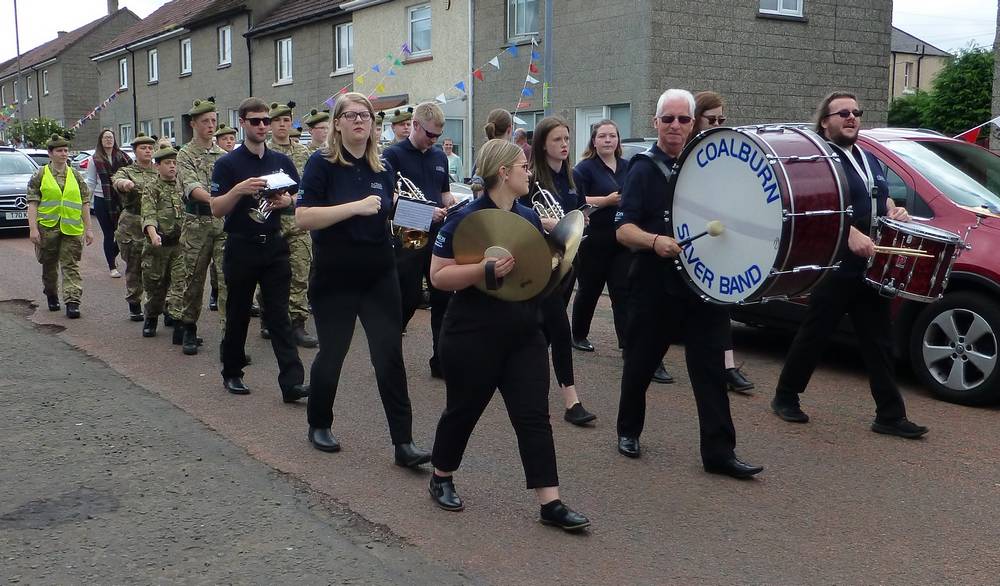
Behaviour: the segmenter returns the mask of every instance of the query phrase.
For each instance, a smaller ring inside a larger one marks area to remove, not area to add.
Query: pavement
[[[938,402],[905,373],[900,379],[910,418],[932,429],[924,440],[910,441],[873,434],[869,429],[874,407],[860,358],[853,346],[832,346],[802,401],[812,420],[807,426],[784,423],[767,406],[789,342],[788,336],[739,326],[735,333],[737,357],[758,388],[754,396],[730,396],[741,458],[766,467],[759,479],[743,482],[706,474],[699,465],[696,411],[680,347],[670,349],[666,364],[678,382],[650,388],[642,459],[629,461],[616,453],[614,425],[621,369],[606,299],[601,301],[591,337],[597,353],[573,353],[582,402],[600,417],[592,428],[577,428],[563,422],[560,394],[553,388],[550,400],[563,500],[593,520],[590,532],[573,536],[539,525],[533,494],[525,490],[515,439],[501,401],[494,400],[477,428],[455,482],[467,505],[462,514],[435,509],[425,492],[429,472],[396,468],[362,330],[359,326],[346,362],[335,408],[334,432],[345,448],[338,454],[319,453],[307,444],[304,405],[282,405],[271,350],[252,324],[248,348],[254,359],[245,379],[255,392],[242,398],[224,392],[219,372],[217,315],[206,311],[199,326],[206,343],[198,357],[184,357],[165,332],[150,340],[140,337],[141,324],[127,322],[122,281],[108,278],[97,242],[85,250],[83,319],[73,321],[41,309],[20,319],[82,353],[79,379],[92,386],[91,360],[115,377],[125,377],[150,406],[143,425],[108,424],[107,435],[93,434],[101,453],[82,452],[73,434],[51,433],[3,446],[5,454],[32,451],[16,458],[29,459],[42,444],[57,458],[15,482],[49,488],[56,464],[116,470],[107,460],[155,453],[161,432],[195,441],[193,429],[201,429],[245,465],[234,477],[240,482],[297,487],[281,512],[297,510],[293,503],[332,503],[310,536],[368,548],[365,533],[376,527],[387,551],[411,556],[394,566],[381,557],[387,577],[360,574],[355,583],[392,583],[400,566],[415,572],[402,578],[407,583],[550,584],[554,582],[608,584],[995,584],[1000,573],[998,507],[1000,500],[1000,451],[996,434],[1000,408],[970,408]],[[429,448],[444,401],[444,384],[428,376],[429,314],[419,311],[403,340],[417,444]],[[207,539],[198,554],[175,552],[148,559],[125,580],[106,565],[87,574],[102,582],[163,580],[158,572],[189,555],[217,556],[206,582],[258,582],[224,577],[249,565],[226,540]],[[0,298],[41,303],[40,270],[26,237],[0,237]],[[4,373],[3,401],[28,427],[45,425],[52,392],[11,395],[10,388],[27,377]],[[150,513],[139,506],[120,507],[83,523],[90,540],[114,540],[115,526],[99,527],[109,516],[140,525]],[[187,536],[191,521],[206,517],[184,493],[169,498],[177,508],[158,535]],[[0,576],[37,576],[29,565],[45,566],[47,557],[23,544],[12,561],[4,541]],[[184,460],[164,469],[146,469],[149,486],[171,485],[181,467],[201,483],[218,468]],[[108,484],[64,482],[39,494],[50,500],[85,487],[130,502]],[[246,529],[236,541],[245,544],[259,513],[241,502],[226,518]],[[0,516],[10,516],[37,497],[5,488],[0,497]],[[285,571],[272,547],[246,545],[247,551],[267,551],[267,569]],[[160,411],[190,418],[188,427],[176,425]],[[143,468],[137,459],[121,469],[137,475]],[[295,580],[308,583],[335,581],[328,575]],[[302,350],[307,370],[316,351]],[[38,578],[39,582],[85,581],[80,579]],[[61,374],[60,382],[78,371],[75,365]],[[117,454],[126,440],[137,447]]]

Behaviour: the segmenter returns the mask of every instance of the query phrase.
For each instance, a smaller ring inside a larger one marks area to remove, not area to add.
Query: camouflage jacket
[[[211,147],[207,149],[198,146],[195,142],[191,141],[183,146],[177,154],[177,178],[182,187],[183,198],[188,199],[193,190],[200,187],[211,194],[211,179],[215,162],[222,156],[227,153],[217,145],[213,143]]]
[[[134,163],[121,168],[111,177],[112,183],[120,179],[126,179],[131,181],[135,184],[135,188],[130,191],[117,190],[121,199],[122,210],[137,215],[141,213],[140,206],[141,193],[143,188],[156,181],[158,177],[158,173],[152,165],[148,168],[143,168],[138,163]]]
[[[287,145],[280,145],[276,143],[272,139],[267,141],[266,147],[277,152],[284,154],[291,159],[301,177],[304,171],[304,167],[312,152],[304,145],[297,143],[290,143]]]
[[[180,185],[177,180],[169,181],[163,179],[157,174],[155,180],[145,185],[141,193],[141,211],[143,231],[148,226],[154,226],[159,234],[170,237],[179,237],[181,232],[181,226],[184,216],[183,204]]]
[[[50,167],[53,176],[60,189],[64,189],[66,178],[66,174],[69,169],[73,172],[80,189],[82,204],[87,206],[91,201],[91,194],[84,178],[78,171],[67,164],[66,169],[61,172],[55,170]],[[38,169],[28,181],[26,201],[30,202],[41,202],[41,193],[40,189],[44,166]]]

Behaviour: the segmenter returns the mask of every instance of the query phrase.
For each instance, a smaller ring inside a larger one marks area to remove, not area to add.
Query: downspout
[[[926,45],[921,45],[921,53],[917,60],[917,80],[916,87],[919,92],[920,89],[921,66],[921,62],[925,55]]]
[[[467,110],[468,114],[468,122],[465,126],[463,140],[466,146],[463,161],[469,166],[469,176],[474,175],[474,149],[472,143],[472,127],[474,123],[474,91],[475,83],[470,79]],[[469,59],[468,70],[472,71],[474,67],[474,16],[475,0],[469,0],[468,7],[468,25]],[[465,170],[463,168],[462,173],[465,174]],[[464,176],[460,180],[464,182]]]
[[[890,106],[895,97],[895,89],[896,79],[895,75],[896,71],[896,62],[897,56],[896,52],[892,52],[891,82],[890,87]]]
[[[40,89],[40,78],[39,80],[40,72],[32,66],[32,69],[35,73],[36,91],[35,93],[37,105],[38,118],[42,118],[41,105],[41,101],[42,95]]]
[[[135,61],[134,52],[128,46],[124,47],[131,57],[130,78],[133,109],[133,115],[132,136],[135,137],[138,133],[138,122],[137,99],[137,89],[135,79]],[[149,130],[152,134],[152,129]]]
[[[252,47],[252,40],[250,36],[245,36],[248,55],[248,96],[254,96],[253,87],[253,70]],[[247,16],[247,30],[249,31],[252,26],[252,14],[249,10],[246,12]]]

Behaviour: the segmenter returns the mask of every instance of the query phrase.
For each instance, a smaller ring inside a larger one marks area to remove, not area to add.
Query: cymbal
[[[507,252],[516,259],[513,270],[505,276],[499,289],[491,290],[486,289],[485,277],[474,285],[484,293],[506,301],[523,301],[533,298],[543,291],[548,284],[553,268],[553,259],[548,245],[543,235],[532,223],[515,213],[497,209],[485,209],[471,213],[460,222],[454,234],[453,245],[455,261],[459,264],[475,264],[481,262],[487,250],[493,248],[492,253]]]
[[[548,242],[553,256],[559,263],[554,268],[545,291],[550,292],[562,281],[571,269],[581,243],[585,226],[585,218],[582,212],[578,210],[572,210],[560,220],[549,235]]]

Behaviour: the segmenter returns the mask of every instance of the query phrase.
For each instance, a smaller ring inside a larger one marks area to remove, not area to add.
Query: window
[[[507,23],[508,21],[508,39],[516,39],[538,34],[538,0],[508,0]]]
[[[438,146],[443,145],[445,138],[451,139],[453,143],[453,153],[463,158],[463,168],[466,164],[463,150],[464,138],[464,120],[460,118],[446,118],[445,124],[442,131],[442,135],[437,142]],[[462,169],[459,181],[464,179],[465,170]]]
[[[292,72],[293,55],[292,38],[284,38],[276,41],[276,83],[288,83],[292,82],[293,70]]]
[[[242,126],[240,125],[239,118],[238,110],[234,109],[229,109],[229,127],[237,129],[237,140],[242,142],[244,134]]]
[[[773,14],[785,16],[803,17],[803,0],[760,0],[760,7],[759,12],[763,14]]]
[[[431,8],[429,4],[424,4],[408,8],[407,15],[408,13],[409,46],[411,50],[411,55],[417,56],[430,54],[431,50]]]
[[[49,94],[48,79],[48,71],[43,69],[42,76],[42,86],[43,96]]]
[[[911,88],[912,63],[908,62],[904,64],[904,81],[903,79],[904,90]]]
[[[27,96],[27,100],[31,100],[33,97],[32,91],[33,81],[33,76],[28,75],[26,79]]]
[[[164,118],[160,119],[160,126],[161,130],[160,137],[163,138],[174,138],[174,120],[171,116],[170,118]]]
[[[4,106],[8,105],[7,104],[6,87],[5,85],[0,85],[0,102]]]
[[[127,58],[123,58],[119,60],[119,75],[120,89],[128,89],[128,62]]]
[[[131,124],[121,124],[119,127],[119,144],[130,144],[134,138]]]
[[[148,82],[153,83],[158,82],[158,52],[156,49],[152,49],[147,52],[148,72]]]
[[[186,75],[192,73],[192,46],[190,37],[180,41],[180,71],[181,75]]]
[[[544,117],[544,111],[521,111],[513,114],[524,122],[523,124],[515,122],[515,128],[522,128],[531,133],[535,127]]]
[[[18,105],[20,96],[19,92],[18,81],[14,79],[13,86],[13,92],[14,96],[13,103]]]
[[[345,73],[353,71],[353,25],[351,22],[335,26],[335,45],[336,49],[335,62],[335,68],[337,73]]]
[[[232,27],[229,25],[217,28],[218,34],[218,65],[226,65],[231,64],[232,58]]]
[[[147,136],[151,136],[153,133],[152,120],[144,120],[139,123],[139,131]]]

